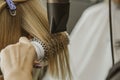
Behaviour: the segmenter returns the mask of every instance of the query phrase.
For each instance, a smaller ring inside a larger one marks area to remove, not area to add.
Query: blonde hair
[[[26,36],[30,34],[30,35],[34,37],[34,36],[38,38],[46,44],[50,46],[51,49],[48,54],[49,54],[48,59],[48,70],[52,76],[53,76],[63,79],[61,80],[66,80],[66,79],[66,76],[70,77],[67,80],[71,80],[71,74],[69,66],[69,58],[67,44],[68,46],[67,35],[66,36],[65,32],[55,34],[51,34],[50,32],[46,13],[43,7],[41,6],[40,1],[41,0],[13,0],[15,3],[17,7],[17,13],[15,17],[11,16],[7,7],[7,5],[5,1],[4,0],[0,0],[0,35],[0,49],[1,49],[10,44],[16,43],[21,36]]]

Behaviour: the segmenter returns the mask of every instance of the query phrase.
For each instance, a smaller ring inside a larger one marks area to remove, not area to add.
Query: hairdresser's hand
[[[35,54],[35,52],[34,48],[27,38],[23,37],[21,38],[20,38],[18,43],[11,45],[8,46],[2,50],[0,56],[1,54],[1,69],[3,73],[4,79],[5,80],[32,80],[32,76],[31,71],[32,73],[32,67]]]

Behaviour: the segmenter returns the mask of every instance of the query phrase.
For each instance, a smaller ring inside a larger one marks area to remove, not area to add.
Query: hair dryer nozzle
[[[50,27],[51,34],[52,33],[62,32],[67,30],[67,27],[66,27],[69,16],[69,13],[70,3],[68,2],[64,3],[47,3],[48,18]]]

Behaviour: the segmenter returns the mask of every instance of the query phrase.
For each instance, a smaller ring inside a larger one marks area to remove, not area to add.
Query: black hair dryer
[[[69,0],[47,0],[47,9],[49,24],[51,33],[53,34],[54,33],[62,32],[67,30],[67,27],[66,26],[68,21],[69,15],[69,11],[70,5]]]

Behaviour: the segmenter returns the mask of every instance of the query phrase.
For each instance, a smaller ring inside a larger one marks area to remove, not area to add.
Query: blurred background
[[[70,15],[69,20],[67,25],[68,29],[69,30],[67,30],[69,34],[70,34],[75,25],[84,11],[84,10],[90,6],[98,3],[104,0],[70,0],[71,5],[70,6]],[[45,8],[46,8],[46,0],[41,0],[41,1]]]

